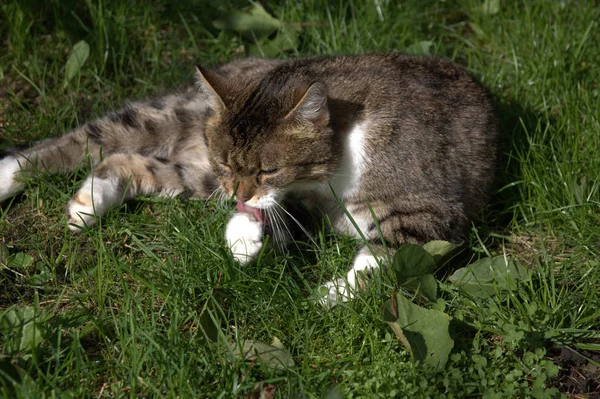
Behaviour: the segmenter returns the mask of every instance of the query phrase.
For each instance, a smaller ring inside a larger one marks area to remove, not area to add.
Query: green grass
[[[577,351],[593,361],[600,356],[581,343],[598,345],[600,325],[600,182],[599,7],[594,1],[506,1],[495,11],[475,1],[309,1],[281,2],[267,10],[286,23],[303,22],[297,44],[282,56],[414,49],[415,43],[430,42],[429,52],[463,63],[491,91],[499,107],[503,146],[496,194],[475,225],[461,255],[436,274],[448,313],[455,319],[455,349],[443,371],[415,365],[381,317],[381,304],[393,294],[389,278],[376,277],[366,293],[350,303],[326,311],[314,303],[313,288],[347,270],[358,243],[345,237],[322,233],[315,244],[299,244],[303,254],[283,255],[266,251],[257,263],[243,268],[232,261],[221,238],[229,210],[212,203],[171,201],[143,198],[110,212],[98,227],[74,236],[65,228],[64,205],[87,172],[85,168],[68,176],[39,175],[20,197],[3,203],[0,212],[0,239],[13,257],[20,253],[33,257],[30,265],[0,269],[0,380],[6,397],[259,397],[260,392],[282,398],[325,397],[551,397],[560,392],[599,390],[598,385],[568,383],[568,368],[558,369],[560,351]],[[0,4],[0,143],[3,147],[53,137],[119,106],[122,101],[164,91],[190,83],[195,62],[209,65],[241,55],[253,41],[215,28],[211,21],[248,4],[244,2],[214,2],[44,1],[22,0]],[[508,294],[481,302],[458,292],[445,280],[452,270],[489,253],[507,253],[531,270],[532,277]],[[281,371],[259,361],[244,361],[230,349],[250,339],[269,343],[277,336],[296,364]],[[90,57],[67,87],[62,88],[68,51],[81,39],[90,44]]]

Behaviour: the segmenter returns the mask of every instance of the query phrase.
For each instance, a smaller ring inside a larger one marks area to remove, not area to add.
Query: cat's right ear
[[[223,110],[227,108],[223,100],[222,93],[224,93],[227,89],[226,83],[221,76],[198,65],[196,67],[196,87],[198,91],[205,94],[208,106],[215,111]]]
[[[284,119],[295,117],[301,120],[309,121],[318,125],[326,125],[329,120],[329,113],[327,103],[327,88],[323,83],[315,82],[303,91],[298,91],[295,93],[300,95],[300,97],[296,104]]]

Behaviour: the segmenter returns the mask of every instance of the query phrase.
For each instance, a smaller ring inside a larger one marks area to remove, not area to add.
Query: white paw
[[[340,278],[334,281],[330,281],[321,286],[318,291],[319,295],[321,296],[319,300],[320,305],[327,307],[332,307],[340,303],[346,302],[350,300],[354,295],[349,288],[347,281],[342,278]]]
[[[15,175],[20,169],[19,161],[15,158],[10,156],[0,160],[0,201],[10,197],[17,193],[23,186],[23,183],[18,181],[14,180]]]
[[[246,264],[250,262],[254,256],[258,254],[263,244],[263,227],[261,223],[248,214],[244,213],[236,213],[229,221],[226,228],[225,237],[227,244],[236,260],[242,264]]]
[[[71,200],[67,203],[67,215],[69,227],[72,231],[80,231],[82,227],[94,225],[96,221],[96,216],[102,216],[111,207],[120,203],[122,197],[122,193],[116,178],[107,179],[103,179],[92,177],[88,177],[80,189]]]
[[[319,299],[319,303],[323,306],[328,307],[332,307],[339,303],[347,302],[354,297],[358,291],[364,290],[365,279],[370,271],[379,267],[379,263],[377,258],[369,254],[360,253],[354,260],[352,269],[348,273],[346,278],[341,278],[327,283],[320,287],[318,292],[323,296]]]

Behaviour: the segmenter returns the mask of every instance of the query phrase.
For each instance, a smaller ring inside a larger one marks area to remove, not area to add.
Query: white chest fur
[[[333,177],[329,182],[332,187],[325,187],[328,196],[332,197],[331,188],[337,197],[344,205],[346,210],[350,215],[354,222],[352,223],[344,213],[334,212],[330,216],[334,229],[339,232],[345,234],[349,234],[360,237],[353,223],[355,223],[362,232],[366,234],[367,227],[371,221],[371,217],[366,217],[356,212],[356,206],[347,206],[346,201],[360,192],[360,186],[362,177],[369,163],[369,158],[365,148],[365,138],[367,122],[356,124],[348,134],[343,142],[344,148],[344,152],[339,166]]]
[[[346,137],[344,141],[344,152],[339,166],[333,177],[330,181],[331,186],[337,196],[341,199],[345,199],[351,197],[356,194],[359,190],[360,181],[368,160],[364,145],[365,139],[365,130],[364,126],[368,125],[368,121],[355,125]]]

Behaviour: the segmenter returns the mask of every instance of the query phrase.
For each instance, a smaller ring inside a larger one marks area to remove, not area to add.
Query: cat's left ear
[[[327,102],[327,88],[324,83],[315,82],[305,91],[298,102],[286,116],[285,120],[294,117],[300,120],[309,121],[318,125],[326,125],[329,121],[329,112]]]
[[[227,89],[226,83],[222,77],[198,65],[196,67],[196,86],[198,90],[206,95],[207,104],[214,110],[223,110],[227,108],[223,100],[222,93],[225,93]]]

